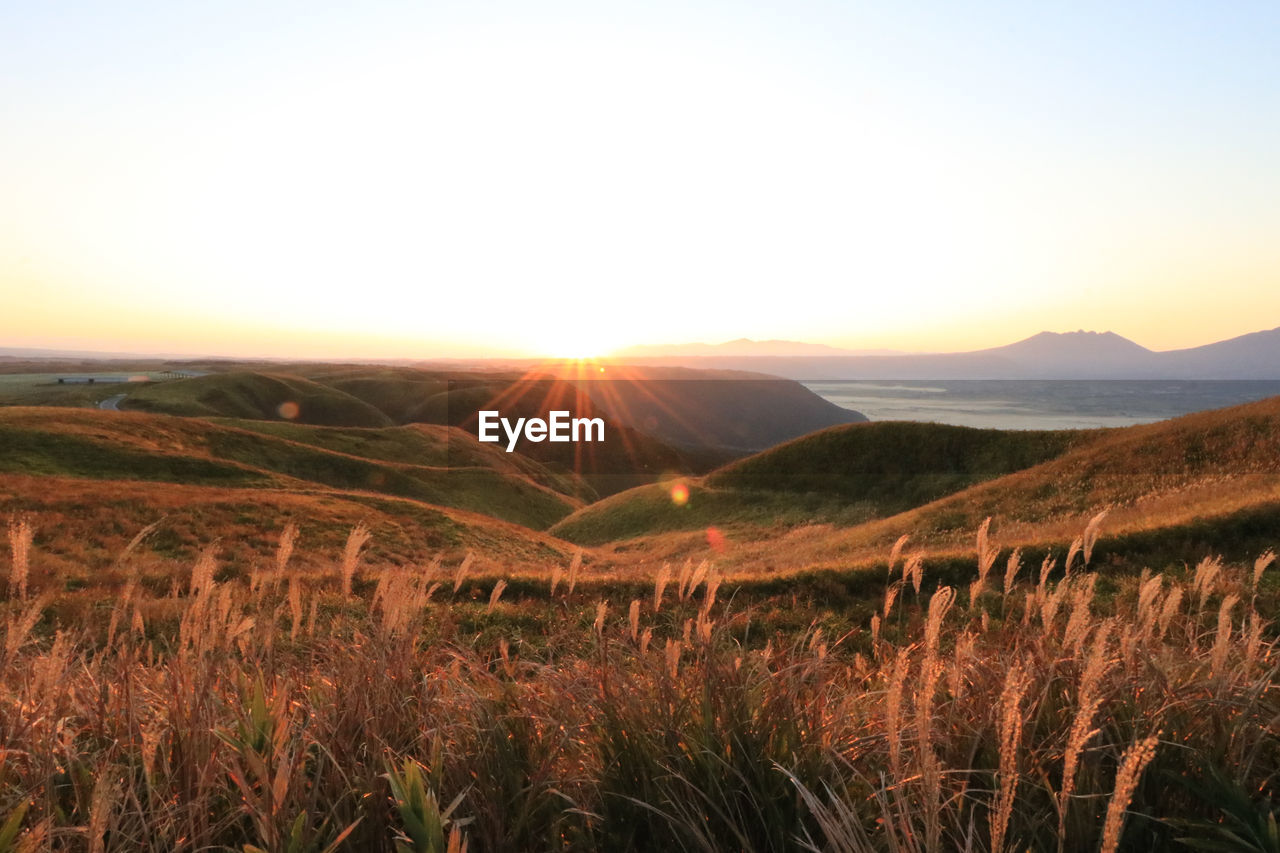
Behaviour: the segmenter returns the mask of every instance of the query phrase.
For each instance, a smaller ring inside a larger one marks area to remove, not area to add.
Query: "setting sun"
[[[166,851],[924,851],[1274,849],[1280,792],[1280,163],[1280,3],[755,0],[323,2],[0,2],[0,624],[0,850]]]
[[[0,271],[7,299],[0,332],[12,346],[284,356],[458,357],[478,354],[589,358],[625,346],[755,338],[818,341],[839,346],[933,351],[994,346],[1044,329],[1107,326],[1158,349],[1195,345],[1247,331],[1234,308],[1280,320],[1273,200],[1280,196],[1272,118],[1278,110],[1266,5],[1228,10],[1208,29],[1187,9],[1169,11],[1159,26],[1187,37],[1150,40],[1139,16],[1103,6],[962,11],[944,4],[926,12],[863,4],[797,4],[780,30],[769,16],[645,3],[611,15],[501,3],[491,13],[474,7],[377,5],[301,18],[235,1],[218,12],[100,3],[83,29],[68,28],[60,15],[19,4],[0,14],[0,66],[24,83],[0,92],[7,130],[0,139],[0,186],[5,186]],[[1230,39],[1230,58],[1189,86],[1187,75]],[[1011,28],[1022,34],[1015,45],[995,36]],[[905,66],[886,45],[914,58]]]
[[[602,357],[618,347],[617,333],[604,329],[591,317],[566,309],[567,322],[563,325],[555,327],[554,334],[531,341],[529,348],[536,354],[550,358],[588,361]]]

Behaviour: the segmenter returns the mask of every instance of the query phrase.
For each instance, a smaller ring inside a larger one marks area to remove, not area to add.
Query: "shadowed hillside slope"
[[[1099,434],[1076,431],[1007,431],[915,422],[877,422],[823,430],[724,466],[707,477],[707,484],[713,487],[823,493],[850,500],[871,500],[887,508],[918,504],[970,485],[1028,467],[1058,456],[1071,447],[1096,440]]]
[[[863,415],[831,403],[798,382],[762,373],[569,361],[532,364],[527,371],[392,369],[372,373],[366,368],[345,368],[351,378],[334,368],[298,367],[299,373],[363,397],[392,415],[387,401],[402,393],[404,406],[396,416],[415,421],[460,425],[467,415],[498,401],[505,416],[525,414],[531,409],[506,409],[510,406],[534,406],[541,401],[573,404],[571,410],[590,405],[618,423],[680,448],[724,447],[740,452],[762,449],[823,427],[866,420]],[[415,409],[411,404],[412,388],[431,393],[433,379],[449,385],[425,396]]]
[[[168,482],[194,486],[231,486],[269,489],[358,491],[402,497],[435,505],[473,511],[540,530],[562,517],[594,493],[578,479],[550,472],[535,462],[499,452],[454,429],[409,427],[367,430],[248,423],[257,429],[243,429],[231,424],[136,413],[12,408],[0,410],[0,438],[8,451],[0,457],[0,470],[16,473],[111,480]],[[269,428],[286,434],[268,435]]]
[[[722,561],[766,571],[868,565],[880,560],[898,538],[909,534],[913,545],[935,556],[972,554],[972,530],[991,516],[993,533],[1003,545],[1031,548],[1066,547],[1098,509],[1108,509],[1099,554],[1108,554],[1108,538],[1132,555],[1146,548],[1154,565],[1226,552],[1240,559],[1280,542],[1280,397],[1256,403],[1191,415],[1160,423],[1086,433],[1094,438],[1066,450],[1060,456],[887,517],[871,518],[844,525],[839,517],[816,515],[805,523],[766,526],[745,522],[726,528]],[[604,542],[602,533],[625,524],[596,513],[611,508],[616,517],[632,511],[627,493],[577,512],[552,530],[560,536]],[[706,537],[699,531],[665,533],[629,541],[612,550],[615,555],[643,554],[646,560],[669,559],[706,549]],[[696,483],[687,507],[695,507],[700,488]],[[770,497],[785,506],[786,492]]]
[[[397,424],[420,422],[444,423],[421,416],[425,401],[447,389],[449,379],[446,375],[413,368],[339,365],[304,368],[301,374],[314,381],[350,395],[381,411]]]
[[[418,423],[460,427],[476,435],[476,412],[492,409],[509,418],[545,418],[550,410],[565,410],[577,417],[604,417],[609,425],[607,441],[595,445],[522,442],[517,452],[562,474],[580,476],[598,494],[610,494],[655,480],[663,474],[701,475],[731,459],[818,428],[863,419],[859,414],[834,405],[796,382],[758,374],[550,362],[490,369],[322,363],[195,362],[158,370],[154,383],[120,383],[108,387],[34,382],[10,384],[22,392],[0,397],[10,405],[95,406],[109,396],[123,395],[120,409],[193,417],[368,428]],[[204,375],[174,380],[172,367],[180,371],[209,371]]]
[[[795,381],[753,372],[644,368],[611,367],[606,378],[583,379],[576,382],[605,411],[615,419],[631,425],[677,447],[715,447],[727,449],[737,455],[758,451],[826,427],[867,421],[863,414],[837,406]]]
[[[391,418],[370,404],[343,391],[296,376],[256,372],[236,372],[209,375],[131,388],[121,408],[189,417],[225,417],[292,421],[312,425],[375,427],[392,425]]]
[[[588,501],[596,499],[597,495],[583,479],[567,472],[553,470],[521,453],[507,453],[493,444],[482,443],[465,431],[440,425],[418,424],[380,429],[335,427],[320,428],[289,423],[217,418],[215,422],[339,453],[388,462],[457,470],[482,468],[505,474],[521,476],[568,496]]]
[[[456,427],[469,434],[477,434],[477,413],[482,410],[497,410],[506,418],[547,418],[550,411],[561,410],[582,418],[600,418],[607,423],[604,442],[559,443],[519,441],[516,451],[555,470],[576,473],[604,496],[651,481],[666,472],[695,473],[707,472],[736,454],[712,447],[679,448],[632,427],[603,408],[588,389],[568,381],[544,378],[513,380],[502,378],[455,381],[449,391],[429,400],[425,415]]]
[[[1097,440],[1099,433],[1060,431],[1046,432],[985,430],[937,424],[902,422],[880,422],[829,428],[723,466],[703,478],[684,481],[690,497],[683,505],[672,502],[667,485],[638,488],[580,510],[556,526],[556,533],[574,541],[597,543],[651,532],[746,524],[792,524],[819,521],[848,525],[893,514],[1060,455],[1073,446]]]

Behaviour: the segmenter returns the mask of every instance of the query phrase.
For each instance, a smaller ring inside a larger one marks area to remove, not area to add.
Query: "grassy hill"
[[[1047,547],[1058,548],[1058,557],[1096,511],[1108,509],[1099,555],[1121,548],[1133,559],[1147,558],[1155,569],[1221,552],[1235,559],[1248,559],[1280,542],[1280,397],[1246,405],[1199,413],[1155,424],[1083,433],[1053,458],[890,515],[859,519],[845,497],[836,497],[828,507],[842,508],[849,516],[818,512],[795,521],[801,515],[742,510],[746,490],[727,490],[732,502],[708,483],[740,474],[731,466],[694,485],[686,507],[655,502],[653,492],[635,490],[580,510],[552,528],[552,532],[573,541],[605,543],[612,537],[640,537],[601,548],[600,559],[655,561],[705,552],[707,543],[702,530],[708,523],[722,526],[726,534],[720,559],[724,565],[749,566],[752,573],[863,566],[881,562],[897,538],[909,534],[913,545],[938,559],[957,558],[971,564],[974,530],[990,516],[992,533],[1002,545],[1023,547],[1042,554]],[[763,505],[786,506],[797,493],[780,490],[754,492]],[[696,524],[679,525],[665,521],[688,510]],[[1006,433],[1012,442],[1034,442],[1034,434]],[[766,453],[758,462],[741,463],[748,472],[770,459]],[[757,518],[779,518],[785,523],[757,523]]]
[[[737,456],[764,449],[825,427],[867,421],[864,415],[835,405],[795,381],[754,373],[665,369],[613,368],[606,374],[614,378],[587,380],[577,382],[595,401],[597,405],[618,420],[633,426],[673,446],[683,448],[710,447],[727,449]]]
[[[55,405],[93,407],[107,397],[124,394],[120,409],[194,417],[369,428],[419,423],[461,427],[474,433],[477,410],[495,408],[508,417],[545,417],[551,409],[565,409],[580,417],[605,417],[612,440],[586,447],[524,442],[517,452],[562,476],[588,482],[591,491],[606,495],[651,482],[665,474],[699,475],[743,454],[819,427],[861,419],[860,415],[830,404],[798,383],[754,374],[610,366],[605,374],[578,364],[532,366],[527,370],[449,369],[330,363],[261,363],[194,362],[180,365],[160,365],[152,377],[163,381],[103,385],[58,385],[53,374],[35,374],[0,383],[0,405]],[[204,375],[173,380],[167,370],[207,371]]]
[[[345,366],[329,367],[312,367],[303,370],[301,375],[356,398],[379,410],[397,424],[420,422],[433,423],[445,423],[440,419],[422,417],[425,401],[445,391],[448,385],[448,376],[412,368]]]
[[[1142,529],[1183,523],[1198,517],[1215,517],[1280,498],[1280,397],[1255,403],[1189,415],[1169,421],[1101,432],[1096,440],[1047,462],[967,490],[904,514],[896,523],[914,523],[940,533],[949,533],[988,516],[1003,518],[1005,531],[1063,529],[1097,507],[1112,507],[1108,527]]]
[[[577,507],[594,493],[578,480],[551,472],[534,462],[499,452],[449,428],[406,427],[364,430],[250,422],[243,425],[133,413],[12,408],[0,410],[0,438],[10,450],[0,458],[0,470],[16,473],[108,480],[165,482],[196,486],[250,487],[299,491],[334,490],[374,493],[480,513],[535,529],[543,529]]]
[[[570,473],[554,470],[522,454],[505,452],[492,444],[482,443],[465,431],[440,425],[417,424],[381,429],[335,427],[317,428],[289,423],[226,419],[216,421],[245,430],[272,436],[338,453],[382,461],[456,470],[480,468],[523,477],[562,494],[585,501],[596,500],[597,494],[585,480]]]
[[[0,469],[7,483],[0,514],[36,500],[44,482],[56,494],[90,489],[101,500],[111,500],[111,483],[149,512],[182,492],[195,507],[220,490],[234,490],[237,505],[258,491],[265,506],[287,494],[306,501],[322,497],[354,508],[381,501],[389,517],[441,512],[474,532],[504,522],[552,534],[539,543],[562,553],[572,543],[586,545],[593,570],[628,572],[641,565],[715,552],[722,564],[766,572],[823,567],[847,568],[880,560],[901,534],[940,557],[972,551],[972,531],[989,515],[1002,542],[1030,547],[1069,542],[1098,507],[1110,507],[1107,534],[1126,540],[1160,534],[1197,552],[1206,542],[1262,542],[1280,523],[1280,398],[1128,429],[1073,432],[1008,432],[916,423],[865,423],[830,427],[733,461],[676,447],[640,431],[615,430],[622,440],[577,457],[572,446],[523,443],[525,454],[478,442],[466,425],[422,424],[395,427],[375,405],[410,407],[420,391],[445,420],[459,420],[496,397],[511,414],[528,417],[558,406],[587,416],[601,411],[594,397],[567,379],[518,380],[509,374],[471,374],[447,406],[428,371],[338,366],[311,369],[310,378],[238,372],[131,387],[129,399],[160,399],[201,419],[64,409],[0,408]],[[380,426],[316,426],[271,416],[270,406],[284,396],[301,401],[299,415],[321,416],[329,403],[346,418],[363,411]],[[216,538],[226,514],[211,511],[191,528]],[[662,480],[612,493],[623,477]],[[493,533],[500,551],[525,534]],[[148,514],[114,501],[124,515],[140,521]],[[671,493],[677,483],[688,489],[688,500],[677,504]],[[324,383],[344,384],[367,400]]]
[[[247,371],[235,371],[132,387],[120,408],[190,417],[228,417],[273,420],[290,420],[302,424],[367,427],[392,426],[392,419],[374,406],[344,391],[297,376]]]
[[[0,515],[21,514],[31,519],[36,532],[33,583],[47,589],[51,581],[68,590],[103,582],[103,572],[115,572],[127,543],[150,524],[158,525],[131,558],[158,593],[168,589],[174,578],[186,579],[198,554],[213,546],[223,575],[245,577],[252,569],[269,566],[281,531],[290,521],[300,528],[297,553],[289,566],[299,573],[331,572],[354,525],[365,524],[373,535],[362,562],[369,567],[425,566],[438,556],[455,564],[467,553],[475,553],[477,570],[495,572],[526,571],[568,561],[570,549],[564,542],[528,528],[475,513],[369,492],[299,488],[236,487],[20,474],[0,477]]]
[[[884,510],[891,511],[917,505],[980,482],[1030,467],[1060,455],[1073,446],[1096,441],[1099,434],[1074,431],[1006,431],[914,422],[877,422],[827,429],[778,446],[722,467],[706,478],[712,487],[830,495],[845,501],[871,501]]]
[[[650,482],[666,472],[696,473],[710,470],[735,454],[712,448],[680,449],[630,426],[604,411],[590,394],[567,380],[540,378],[512,380],[508,377],[476,378],[455,382],[449,390],[427,400],[420,414],[460,428],[472,436],[477,430],[476,413],[482,409],[497,409],[507,418],[546,418],[551,410],[566,410],[578,417],[602,417],[608,425],[604,443],[519,443],[516,452],[555,470],[577,474],[603,496]]]
[[[257,430],[248,420],[282,425],[303,424],[368,428],[420,422],[458,427],[475,435],[475,414],[480,408],[499,407],[506,417],[545,417],[551,409],[566,409],[583,418],[604,415],[588,395],[569,382],[556,379],[522,379],[516,374],[458,374],[463,378],[451,380],[442,374],[405,368],[372,368],[344,365],[302,367],[308,376],[236,371],[143,386],[132,386],[121,408],[191,417],[236,419],[244,427]],[[558,471],[560,482],[590,483],[588,491],[609,494],[654,480],[662,472],[704,473],[733,455],[711,449],[678,449],[611,417],[611,440],[583,449],[564,444],[523,442],[517,453],[503,455],[535,461],[540,475]]]
[[[637,488],[583,509],[556,525],[555,533],[573,541],[593,544],[655,532],[749,525],[777,526],[824,522],[848,526],[909,509],[988,480],[1044,462],[1075,446],[1097,440],[1098,433],[1070,432],[1012,432],[923,423],[883,422],[832,427],[731,463],[702,478],[681,481],[689,491],[689,501],[680,505],[671,500],[670,485]]]
[[[662,473],[700,474],[753,450],[826,426],[862,420],[863,416],[832,404],[795,382],[755,374],[609,366],[603,373],[577,365],[546,365],[529,372],[464,370],[447,373],[409,368],[297,365],[299,374],[367,401],[398,423],[418,422],[459,426],[474,433],[476,413],[482,409],[498,409],[505,417],[546,417],[550,410],[564,409],[579,417],[604,417],[615,440],[583,451],[550,443],[522,445],[519,451],[545,464],[580,474],[604,495],[651,481]]]

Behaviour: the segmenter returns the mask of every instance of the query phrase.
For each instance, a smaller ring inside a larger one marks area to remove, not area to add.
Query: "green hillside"
[[[210,485],[245,486],[274,484],[276,479],[261,471],[204,457],[189,457],[143,449],[113,442],[100,435],[79,435],[41,429],[4,417],[0,422],[0,473],[81,477],[97,479],[122,479]],[[0,410],[6,415],[19,409]]]
[[[575,512],[552,527],[550,532],[569,541],[583,545],[596,545],[653,534],[711,528],[728,529],[750,527],[756,537],[789,526],[820,522],[853,526],[877,517],[876,507],[867,502],[841,502],[817,493],[795,493],[713,488],[697,477],[666,483],[640,486],[609,497]],[[671,490],[676,482],[688,489],[688,499],[680,505],[673,500]]]
[[[822,522],[850,525],[900,512],[1045,461],[1100,437],[1101,432],[1015,432],[909,422],[879,422],[833,427],[794,440],[719,468],[705,477],[688,481],[689,500],[682,505],[675,503],[666,489],[654,486],[633,489],[576,512],[554,527],[555,534],[580,543],[598,543],[657,532],[741,525],[781,525]]]
[[[856,468],[836,472],[825,496],[803,466],[794,479],[772,454],[792,451],[794,444],[727,467],[702,481],[691,481],[689,501],[681,507],[657,489],[636,489],[582,509],[551,528],[554,534],[582,544],[601,544],[633,539],[610,549],[622,559],[637,554],[664,561],[706,551],[702,528],[717,525],[725,535],[727,566],[769,566],[771,571],[859,566],[882,560],[895,541],[908,534],[914,547],[941,558],[972,556],[974,530],[988,518],[1000,543],[1043,554],[1048,545],[1064,550],[1099,510],[1107,510],[1104,528],[1107,539],[1160,567],[1198,560],[1212,553],[1255,556],[1280,541],[1280,401],[1279,397],[1241,406],[1199,413],[1152,424],[1058,436],[1066,442],[1060,455],[1011,473],[1001,474],[892,514],[887,508],[923,493],[917,490],[859,493],[851,487],[864,472]],[[1045,434],[1009,432],[1007,449],[980,465],[970,460],[956,466],[952,486],[1006,464],[1020,464],[1059,446]],[[983,436],[969,435],[967,460],[980,458],[991,446]],[[910,484],[921,470],[898,458],[898,476],[886,480]],[[724,482],[758,482],[762,488],[728,487]],[[938,445],[918,441],[927,459]],[[815,490],[787,491],[797,480]],[[1111,545],[1099,544],[1098,555],[1112,554]],[[929,478],[916,484],[946,482]],[[820,433],[810,439],[832,440]]]
[[[556,471],[520,453],[507,453],[494,445],[482,443],[465,431],[438,425],[420,424],[378,429],[333,427],[317,428],[293,423],[224,419],[217,422],[335,452],[389,462],[453,469],[480,468],[523,477],[565,495],[588,501],[594,500],[598,495],[584,480],[569,473]]]
[[[375,427],[392,425],[392,419],[369,403],[338,389],[296,376],[246,371],[235,371],[132,387],[120,408],[189,417],[223,417],[291,421],[304,424],[336,426]]]
[[[11,451],[0,457],[0,469],[18,473],[102,479],[285,489],[325,489],[376,493],[475,512],[536,529],[544,529],[582,504],[580,496],[593,495],[581,482],[550,472],[532,461],[490,451],[456,430],[438,429],[436,436],[416,427],[365,430],[269,424],[291,435],[268,435],[260,422],[246,422],[258,429],[243,429],[232,424],[136,413],[10,408],[0,410],[0,438]],[[378,446],[377,456],[360,455],[360,444]],[[460,448],[449,454],[445,446]]]
[[[108,397],[123,396],[119,409],[190,417],[232,419],[247,430],[266,431],[249,423],[374,428],[417,423],[458,427],[475,435],[477,410],[498,408],[506,418],[545,418],[550,410],[569,410],[577,417],[603,417],[609,425],[607,441],[590,445],[524,442],[511,457],[523,457],[538,464],[517,471],[543,485],[588,499],[655,482],[660,476],[704,474],[734,458],[810,430],[861,419],[861,415],[830,404],[796,382],[747,373],[615,366],[584,371],[581,365],[492,370],[326,363],[195,362],[162,366],[150,383],[114,383],[110,387],[57,385],[51,374],[24,378],[0,388],[0,403],[92,407]],[[332,436],[337,450],[363,455],[359,447],[376,447],[385,437],[352,442]],[[409,462],[404,450],[429,459],[430,447],[394,447],[385,461]],[[474,464],[489,468],[502,467],[490,456]],[[277,435],[308,444],[314,440],[276,431]],[[474,457],[474,448],[458,446],[450,451]],[[204,374],[179,380],[173,375],[195,370]]]
[[[448,378],[442,375],[413,368],[335,366],[337,367],[306,369],[301,375],[356,398],[379,410],[397,424],[418,422],[443,423],[442,419],[424,418],[421,414],[425,401],[448,388]]]
[[[1096,438],[1038,465],[985,482],[897,514],[848,528],[822,526],[790,539],[785,556],[787,564],[814,567],[861,565],[881,558],[899,537],[910,534],[914,546],[939,555],[972,554],[974,529],[989,517],[992,532],[1002,544],[1030,549],[1072,542],[1093,515],[1106,508],[1104,537],[1132,553],[1146,553],[1149,567],[1167,567],[1218,553],[1251,558],[1280,542],[1280,396],[1246,405],[1192,414],[1163,422],[1092,433]],[[746,561],[777,546],[746,530],[736,541],[735,560]],[[1099,555],[1110,553],[1111,545],[1100,544]]]
[[[707,477],[707,485],[723,488],[820,494],[851,501],[870,501],[885,511],[897,511],[1057,457],[1075,445],[1097,440],[1100,432],[1056,431],[1008,431],[914,422],[878,422],[830,428],[780,445],[722,467]]]

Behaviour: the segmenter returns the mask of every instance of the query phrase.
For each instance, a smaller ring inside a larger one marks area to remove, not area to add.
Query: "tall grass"
[[[340,577],[343,596],[350,596],[352,592],[352,582],[360,560],[362,550],[372,536],[368,526],[361,522],[351,529],[349,534],[340,563]],[[281,559],[282,569],[284,560],[287,559],[287,555]],[[291,541],[288,553],[292,552]],[[282,536],[282,542],[287,540]]]
[[[34,534],[30,520],[24,516],[15,516],[9,520],[8,534],[11,556],[11,567],[9,577],[9,596],[23,601],[27,596],[30,562],[30,550]]]
[[[1010,555],[1001,589],[985,583],[999,553],[984,524],[971,577],[937,583],[920,555],[906,557],[901,579],[868,574],[867,629],[836,637],[817,625],[792,631],[761,628],[711,562],[657,572],[652,596],[639,586],[609,600],[598,587],[576,590],[577,557],[560,592],[504,578],[469,583],[470,558],[453,569],[455,596],[435,597],[447,574],[441,566],[361,569],[357,558],[368,536],[354,531],[336,572],[289,575],[286,566],[297,530],[285,533],[270,584],[220,572],[214,545],[200,554],[189,581],[157,596],[131,574],[97,618],[61,619],[58,599],[11,589],[0,610],[5,627],[0,697],[0,849],[325,851],[724,850],[1144,850],[1172,847],[1178,838],[1215,839],[1227,818],[1267,824],[1280,756],[1275,639],[1264,610],[1275,598],[1265,564],[1235,566],[1211,560],[1186,573],[1113,579],[1086,571],[1097,526],[1074,548],[1067,577],[1047,558],[1040,576],[1018,581],[1019,554]],[[889,560],[894,574],[905,539]]]

